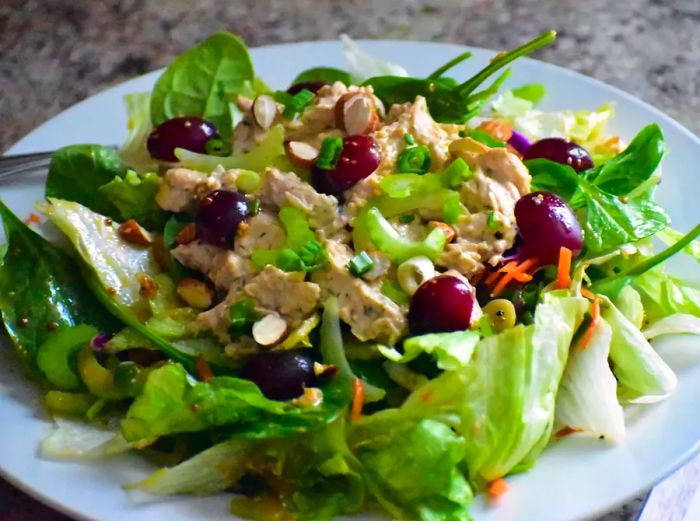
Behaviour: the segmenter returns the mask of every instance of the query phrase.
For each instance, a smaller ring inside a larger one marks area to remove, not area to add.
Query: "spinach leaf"
[[[351,85],[353,82],[351,74],[341,69],[330,67],[313,67],[302,72],[292,81],[290,85],[296,85],[302,83],[308,83],[321,82],[332,83],[339,81],[346,85]]]
[[[479,113],[489,98],[495,94],[511,72],[509,68],[497,77],[491,85],[479,91],[476,90],[497,72],[516,59],[552,42],[556,36],[555,31],[549,31],[511,51],[500,53],[493,58],[488,65],[469,79],[460,84],[450,78],[444,77],[444,73],[470,57],[470,53],[466,52],[449,61],[426,78],[411,78],[396,76],[374,76],[364,83],[373,87],[375,95],[388,107],[396,103],[413,102],[418,95],[425,97],[432,116],[439,122],[450,123],[463,123]]]
[[[646,181],[654,174],[664,155],[666,150],[663,133],[658,125],[654,123],[642,129],[624,151],[600,166],[584,172],[585,179],[609,194],[616,195],[626,195]]]
[[[120,218],[119,211],[109,198],[105,197],[98,191],[99,187],[111,181],[116,177],[121,177],[126,173],[126,169],[117,151],[100,145],[92,144],[83,144],[67,146],[59,149],[53,154],[45,187],[45,196],[65,199],[78,202],[103,215],[115,218]]]
[[[0,269],[0,310],[6,328],[16,347],[22,361],[28,369],[34,368],[37,349],[47,337],[55,325],[59,327],[89,324],[101,331],[112,332],[120,329],[120,325],[100,304],[81,277],[76,261],[61,249],[53,245],[29,228],[0,200],[0,211],[7,239],[7,248]]]
[[[142,225],[151,230],[161,229],[166,217],[166,212],[156,203],[155,198],[160,186],[160,177],[154,173],[146,173],[140,177],[134,170],[129,170],[124,177],[115,177],[108,183],[101,186],[98,190],[105,200],[109,200],[117,208],[120,220],[135,219]]]
[[[586,255],[593,256],[612,250],[624,244],[637,241],[650,236],[663,229],[669,224],[669,218],[663,209],[645,197],[637,197],[626,200],[606,192],[576,173],[569,165],[564,165],[543,159],[539,159],[525,162],[532,175],[532,189],[556,193],[568,202],[576,212],[585,234]]]
[[[254,84],[255,78],[253,66],[245,44],[237,37],[232,34],[223,32],[214,34],[199,44],[180,55],[167,69],[157,81],[151,96],[151,117],[154,126],[177,116],[199,116],[215,124],[223,139],[228,139],[232,129],[232,117],[230,104],[238,93]]]

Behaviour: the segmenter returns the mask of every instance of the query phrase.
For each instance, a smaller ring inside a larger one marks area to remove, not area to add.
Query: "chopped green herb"
[[[342,151],[343,145],[343,139],[338,136],[328,136],[323,140],[316,163],[316,167],[326,170],[330,170],[334,169]]]
[[[457,158],[448,165],[442,173],[445,183],[448,188],[455,189],[459,187],[463,182],[472,178],[473,174],[470,168],[464,159],[460,158]]]
[[[400,287],[396,282],[387,279],[383,283],[380,290],[383,295],[387,297],[395,303],[399,305],[403,305],[408,303],[409,297]]]
[[[470,131],[466,129],[463,129],[458,132],[458,136],[462,138],[464,138],[468,136],[470,132]]]
[[[414,137],[409,133],[404,133],[403,138],[407,146],[415,146],[416,144]]]
[[[303,265],[304,271],[313,271],[325,265],[328,259],[327,253],[321,243],[316,240],[307,241],[298,252],[299,257]]]
[[[468,136],[475,140],[488,146],[494,148],[501,148],[506,146],[505,143],[495,138],[489,134],[480,130],[476,129],[469,132]]]
[[[205,144],[205,153],[209,155],[220,156],[226,156],[231,155],[232,149],[231,143],[218,138],[213,138],[208,140]]]
[[[248,209],[249,215],[257,215],[260,211],[261,207],[261,203],[259,199],[253,199],[248,202]]]
[[[413,222],[415,219],[415,215],[411,214],[404,214],[406,215],[401,215],[398,219],[399,222],[403,224],[407,224]]]
[[[292,119],[304,111],[304,110],[314,98],[315,94],[307,89],[303,89],[295,95],[291,95],[284,91],[276,91],[274,95],[274,99],[285,106],[283,113],[284,118]]]
[[[500,222],[497,218],[495,214],[495,211],[491,211],[488,213],[487,224],[489,230],[496,231],[500,228],[501,223]]]
[[[405,149],[399,154],[396,165],[397,171],[401,173],[410,173],[423,174],[429,171],[432,159],[429,148],[422,145],[420,146],[411,146]]]
[[[443,218],[445,223],[450,224],[457,224],[458,219],[462,212],[462,206],[459,197],[449,197],[446,201],[443,208],[444,214]]]
[[[374,261],[364,250],[351,259],[347,265],[348,270],[355,276],[358,277],[370,271],[374,266]]]
[[[229,319],[229,333],[233,339],[251,333],[253,324],[258,317],[255,308],[255,303],[253,299],[245,298],[234,303],[230,306],[228,311]]]

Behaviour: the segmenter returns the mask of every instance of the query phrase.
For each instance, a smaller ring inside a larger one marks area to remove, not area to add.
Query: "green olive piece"
[[[494,299],[487,304],[483,309],[484,314],[489,317],[491,324],[496,331],[502,331],[511,328],[515,325],[517,316],[512,302],[506,299]]]

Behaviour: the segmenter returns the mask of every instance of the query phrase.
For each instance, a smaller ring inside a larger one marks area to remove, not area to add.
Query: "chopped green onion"
[[[326,251],[321,243],[314,239],[309,241],[298,251],[298,255],[303,265],[304,271],[314,271],[322,267],[327,263],[328,257]]]
[[[218,138],[213,138],[208,140],[205,144],[205,153],[209,155],[220,156],[228,156],[232,153],[232,148],[231,143]]]
[[[416,142],[413,136],[409,133],[404,133],[403,138],[407,146],[415,146]]]
[[[444,179],[444,183],[448,188],[455,189],[460,187],[463,182],[473,178],[473,173],[465,160],[461,158],[457,158],[448,165],[442,173]]]
[[[400,287],[396,282],[387,279],[383,283],[380,290],[383,295],[387,297],[395,303],[399,305],[403,305],[408,303],[409,297]]]
[[[489,230],[495,231],[499,229],[500,227],[500,223],[496,217],[495,212],[496,211],[490,211],[488,214],[487,221],[487,225]]]
[[[480,130],[476,129],[469,132],[468,136],[475,140],[488,146],[494,148],[501,148],[506,146],[505,143],[495,138],[489,134]]]
[[[403,150],[398,157],[396,165],[397,171],[401,173],[408,173],[423,174],[429,171],[432,159],[430,151],[426,146],[420,145],[422,146],[412,146]]]
[[[253,324],[258,317],[255,311],[255,302],[249,298],[245,298],[234,303],[230,306],[228,311],[229,319],[229,334],[234,338],[251,333]]]
[[[330,170],[334,169],[339,159],[343,146],[343,139],[338,136],[328,136],[323,140],[316,163],[316,167],[326,170]]]
[[[517,97],[531,102],[534,104],[540,101],[546,94],[546,87],[541,83],[529,83],[511,90],[512,94]]]
[[[259,199],[254,199],[248,202],[248,211],[249,215],[256,215],[260,213],[261,205],[261,203]]]
[[[413,222],[415,219],[415,215],[411,214],[404,214],[406,215],[401,215],[398,219],[399,222],[403,224],[407,224]]]
[[[279,251],[275,260],[275,265],[280,269],[286,272],[291,272],[304,271],[303,263],[298,253],[289,248],[284,248]]]
[[[356,255],[348,262],[347,267],[351,274],[357,277],[359,277],[368,272],[374,267],[374,262],[372,258],[364,251],[363,251]]]
[[[466,129],[463,129],[458,132],[458,136],[462,138],[468,137],[470,131]]]
[[[283,114],[284,118],[292,119],[304,111],[304,110],[314,98],[316,94],[306,89],[304,89],[294,95],[290,95],[289,93],[282,91],[277,91],[274,93],[274,97],[277,102],[282,103],[285,107]]]
[[[462,206],[458,196],[447,198],[444,204],[443,209],[444,214],[443,217],[444,222],[448,224],[457,224],[458,219],[462,212]]]

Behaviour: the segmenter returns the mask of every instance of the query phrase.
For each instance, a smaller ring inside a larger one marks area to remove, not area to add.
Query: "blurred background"
[[[555,44],[538,53],[537,58],[584,73],[626,90],[670,114],[694,132],[700,134],[700,0],[628,0],[614,3],[607,0],[374,0],[59,0],[0,0],[0,151],[49,118],[78,101],[119,82],[165,65],[176,55],[213,32],[226,29],[241,35],[249,46],[306,40],[334,39],[343,32],[357,38],[403,39],[450,42],[499,49],[513,47],[547,29],[557,29],[559,36]],[[42,507],[0,480],[0,521],[55,521],[68,519]],[[642,504],[642,495],[599,521],[630,521],[636,518]]]

